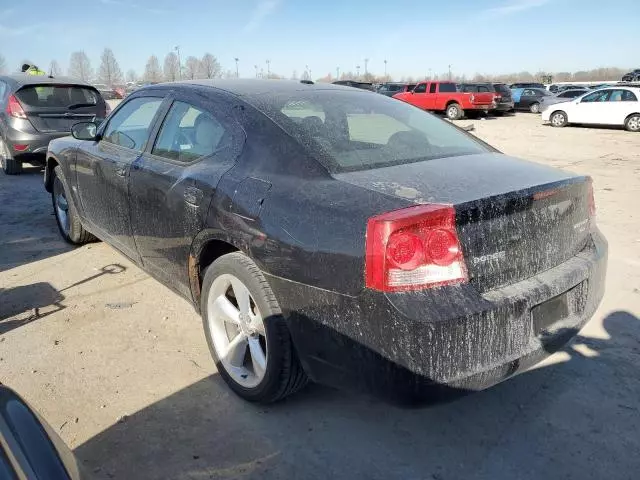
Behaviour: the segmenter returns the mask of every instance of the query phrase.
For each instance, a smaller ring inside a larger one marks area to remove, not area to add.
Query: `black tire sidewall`
[[[0,138],[0,149],[3,153],[9,156],[3,156],[1,161],[2,167],[3,172],[8,175],[14,175],[22,173],[22,163],[14,158],[11,153],[6,142],[3,138]]]
[[[52,205],[57,225],[61,235],[66,242],[76,245],[84,243],[83,239],[84,233],[73,200],[70,195],[70,191],[60,166],[56,166],[53,171],[52,188],[51,195]],[[57,177],[60,180],[64,189],[68,206],[69,226],[69,233],[65,232],[63,227],[60,222],[56,210],[55,193],[54,195],[53,182],[54,184]]]
[[[241,253],[235,252],[221,257],[208,267],[205,273],[202,287],[201,304],[201,313],[206,340],[211,354],[214,360],[219,373],[232,390],[246,400],[259,402],[270,401],[280,387],[282,370],[291,360],[292,350],[291,339],[274,296],[270,301],[264,291],[260,281],[266,281],[256,266],[253,273],[247,265],[255,265],[250,259]],[[248,388],[237,383],[228,373],[220,361],[213,343],[208,323],[207,301],[211,287],[215,279],[222,274],[230,274],[236,277],[247,287],[257,306],[262,316],[265,328],[267,347],[267,364],[264,378],[256,387]]]

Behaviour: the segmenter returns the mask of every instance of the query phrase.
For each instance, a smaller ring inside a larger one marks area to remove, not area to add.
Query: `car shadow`
[[[126,271],[126,267],[119,264],[111,264],[101,268],[99,272],[82,280],[66,286],[58,291],[51,284],[43,282],[6,288],[0,288],[0,335],[57,312],[63,310],[67,307],[62,303],[65,299],[63,292],[72,288],[92,281],[101,276],[121,273]]]
[[[72,250],[72,246],[63,241],[58,230],[52,207],[50,194],[44,189],[41,168],[37,167],[26,167],[22,175],[8,176],[0,172],[0,238],[0,272],[56,255]]]
[[[617,479],[636,478],[640,463],[636,453],[640,447],[638,404],[640,385],[638,378],[640,322],[633,314],[621,311],[610,314],[604,321],[607,340],[580,336],[562,354],[567,360],[533,369],[492,388],[465,396],[453,402],[412,409],[400,408],[363,395],[313,385],[277,405],[263,406],[246,403],[232,394],[218,375],[208,377],[131,415],[79,446],[74,452],[85,467],[99,478],[252,479],[289,478],[319,479],[334,478],[357,479],[535,479],[544,478]]]

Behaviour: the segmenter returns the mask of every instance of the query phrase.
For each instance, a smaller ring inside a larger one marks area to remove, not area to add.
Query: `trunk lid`
[[[22,88],[14,94],[21,105],[28,119],[36,130],[43,133],[64,132],[69,132],[73,124],[85,121],[92,121],[105,118],[106,114],[106,105],[97,90],[87,86],[75,85],[55,85],[46,84],[42,85],[29,85]]]
[[[415,203],[447,203],[455,206],[457,227],[471,283],[482,292],[520,281],[561,264],[585,248],[589,238],[589,179],[499,154],[483,154],[433,160],[365,171],[336,174],[336,179],[385,194],[406,199],[409,205]]]

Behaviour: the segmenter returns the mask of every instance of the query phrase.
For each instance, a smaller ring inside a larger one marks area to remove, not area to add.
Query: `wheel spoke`
[[[234,278],[231,282],[233,290],[239,309],[240,313],[246,314],[250,314],[250,295],[248,289],[244,285],[244,284],[237,279]]]
[[[258,333],[263,336],[266,336],[265,328],[264,323],[262,317],[259,312],[256,314],[251,314],[251,327]]]
[[[238,367],[242,367],[243,365],[247,347],[247,338],[241,331],[234,339],[230,341],[223,356],[227,362],[233,366]]]
[[[248,340],[250,352],[254,370],[255,375],[260,378],[263,376],[266,370],[266,358],[261,345],[257,337],[249,337]]]
[[[231,302],[227,297],[221,294],[213,303],[212,310],[211,314],[218,317],[227,323],[231,323],[235,325],[239,325],[239,311]]]

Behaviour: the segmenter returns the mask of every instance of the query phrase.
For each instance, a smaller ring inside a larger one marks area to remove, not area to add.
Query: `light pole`
[[[384,66],[385,80],[385,81],[389,80],[387,78],[387,61],[385,58],[384,62]]]
[[[450,63],[448,66],[448,78],[450,82],[452,78],[451,68],[452,66]]]
[[[236,70],[236,78],[239,78],[239,71],[238,66],[239,58],[235,57],[234,60],[235,60]]]
[[[255,75],[257,79],[258,77],[258,65],[254,65],[255,71]]]
[[[267,59],[266,61],[267,69],[267,78],[270,78],[270,65],[271,61]]]
[[[305,80],[309,80],[311,79],[309,71],[309,69],[308,65],[305,65]]]
[[[179,78],[181,81],[181,63],[180,48],[179,46],[175,46],[174,49],[177,53],[178,59],[178,72]]]
[[[358,64],[356,67],[357,75],[357,79],[359,79],[360,75],[360,67]]]
[[[433,69],[429,68],[429,80],[433,79],[432,78],[432,70]]]
[[[340,68],[338,67],[336,67],[336,80],[339,80],[340,78]]]
[[[368,72],[368,66],[369,58],[365,58],[364,61],[364,67],[365,77],[367,76]]]

